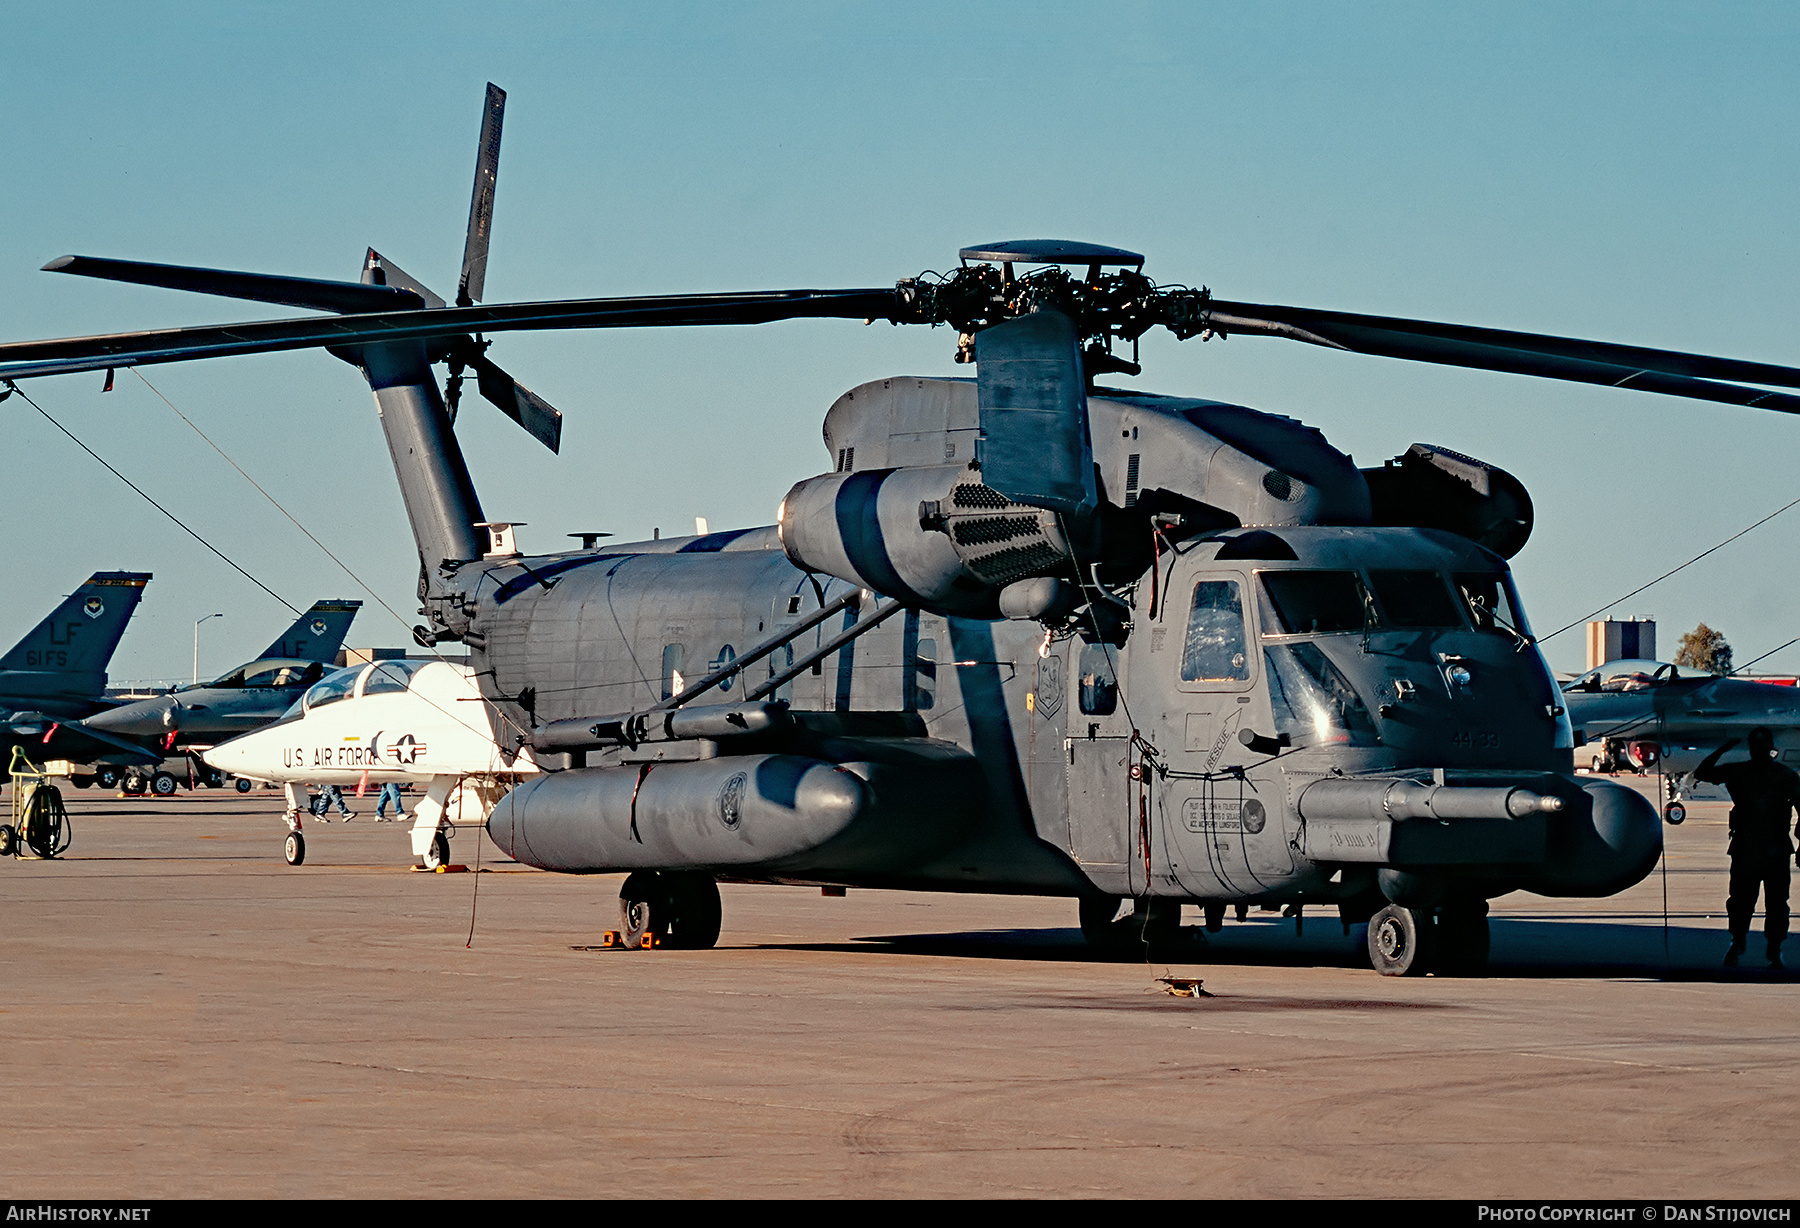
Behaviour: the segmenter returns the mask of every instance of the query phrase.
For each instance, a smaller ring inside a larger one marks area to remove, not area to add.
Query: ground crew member
[[[1782,967],[1780,949],[1789,929],[1789,859],[1797,857],[1788,833],[1789,812],[1800,808],[1800,776],[1773,759],[1773,737],[1769,729],[1760,726],[1749,733],[1749,762],[1718,765],[1717,760],[1738,741],[1730,740],[1706,757],[1694,772],[1696,779],[1725,785],[1733,801],[1729,822],[1730,877],[1727,910],[1731,943],[1723,964],[1734,967],[1743,953],[1760,889],[1764,900],[1766,952],[1770,967]]]

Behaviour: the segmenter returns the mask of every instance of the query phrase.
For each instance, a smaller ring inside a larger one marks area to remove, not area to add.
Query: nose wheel
[[[450,856],[448,833],[440,827],[435,833],[429,846],[422,858],[423,865],[428,869],[435,870],[441,866],[448,864]]]
[[[1390,904],[1376,912],[1369,922],[1368,949],[1371,962],[1376,971],[1388,976],[1420,976],[1428,970],[1431,954],[1432,918],[1426,911]]]
[[[288,865],[297,867],[303,864],[305,859],[305,841],[303,835],[299,830],[288,832],[284,844],[284,859]]]

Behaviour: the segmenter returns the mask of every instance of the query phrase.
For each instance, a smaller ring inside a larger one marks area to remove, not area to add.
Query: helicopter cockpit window
[[[358,679],[365,666],[356,666],[337,671],[324,678],[307,691],[304,697],[304,708],[309,711],[323,705],[347,698],[353,693]]]
[[[1442,575],[1434,571],[1396,570],[1373,570],[1369,574],[1382,614],[1382,625],[1394,628],[1425,628],[1462,627],[1463,619]]]
[[[1347,571],[1266,571],[1259,573],[1262,585],[1276,616],[1276,626],[1265,625],[1264,634],[1312,634],[1362,631],[1369,620],[1366,594],[1356,573]]]
[[[1112,651],[1108,645],[1099,642],[1083,646],[1078,663],[1079,696],[1078,701],[1082,714],[1100,716],[1113,714],[1117,705],[1117,683],[1112,660]]]
[[[426,662],[401,659],[377,661],[370,670],[362,688],[362,695],[407,691],[412,675]]]
[[[1476,629],[1480,631],[1492,631],[1517,637],[1530,638],[1530,632],[1508,576],[1501,572],[1458,573],[1454,578],[1461,599]]]
[[[1315,643],[1268,645],[1265,650],[1272,709],[1277,735],[1286,735],[1294,747],[1330,745],[1373,746],[1379,744],[1378,732],[1360,695]]]
[[[1249,678],[1245,626],[1238,581],[1232,580],[1202,580],[1196,586],[1190,613],[1181,669],[1182,681],[1243,681]]]

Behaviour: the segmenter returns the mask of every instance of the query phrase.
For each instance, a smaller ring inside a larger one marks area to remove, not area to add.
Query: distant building
[[[355,665],[362,665],[379,660],[402,659],[407,656],[407,650],[403,648],[382,648],[366,647],[364,648],[343,648],[337,655],[336,664],[339,668]]]
[[[1656,660],[1656,622],[1650,619],[1631,620],[1598,620],[1587,623],[1587,661],[1585,669],[1591,669],[1610,661],[1624,659]]]

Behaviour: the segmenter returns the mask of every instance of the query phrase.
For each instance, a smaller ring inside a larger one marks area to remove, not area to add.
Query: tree
[[[1693,631],[1682,635],[1679,650],[1674,659],[1676,665],[1705,670],[1717,675],[1728,674],[1732,668],[1732,649],[1723,634],[1701,623]]]

